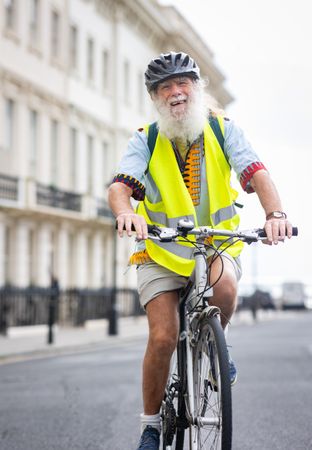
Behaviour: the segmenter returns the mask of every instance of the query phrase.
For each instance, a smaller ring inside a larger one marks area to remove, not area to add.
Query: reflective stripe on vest
[[[212,221],[215,224],[213,225],[218,225],[219,223],[227,220],[230,219],[236,215],[236,212],[234,204],[231,205],[220,209],[211,215]]]
[[[162,212],[160,212],[152,211],[145,203],[145,211],[149,218],[151,223],[156,223],[165,227],[177,228],[178,223],[181,219],[188,220],[192,221],[194,224],[194,216],[192,215],[185,215],[174,218],[168,218],[166,214]]]
[[[197,221],[195,209],[179,168],[176,159],[171,143],[164,135],[158,133],[153,153],[149,165],[149,172],[159,192],[158,198],[163,200],[153,205],[146,196],[143,202],[139,202],[137,212],[145,217],[147,222],[169,227],[175,227],[181,218],[189,218],[197,227]],[[210,211],[210,222],[207,216],[207,223],[211,223],[214,228],[233,230],[237,229],[239,222],[239,218],[234,207],[234,203],[238,193],[230,187],[231,169],[217,140],[207,120],[204,130],[204,142]],[[188,277],[194,268],[193,251],[194,247],[189,243],[180,243],[164,244],[148,240],[146,240],[146,248],[151,258],[159,264],[175,272]],[[234,257],[238,256],[243,246],[242,242],[237,242],[226,250]],[[218,118],[222,131],[224,131],[223,118]],[[221,245],[221,249],[228,247],[228,241]],[[223,238],[218,236],[217,239],[223,242]],[[148,135],[148,126],[144,128]]]
[[[171,253],[173,253],[178,256],[182,258],[190,259],[193,258],[194,248],[193,246],[189,247],[190,246],[180,245],[179,243],[175,242],[169,242],[153,241],[155,245],[160,247],[166,250]]]

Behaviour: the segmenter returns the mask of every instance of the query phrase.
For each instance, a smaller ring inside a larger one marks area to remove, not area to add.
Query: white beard
[[[203,132],[209,109],[205,96],[204,88],[200,83],[195,82],[191,93],[187,99],[186,108],[182,114],[174,114],[167,103],[155,97],[154,101],[158,114],[157,120],[160,133],[164,134],[168,139],[173,140],[178,139],[183,141],[194,142]],[[184,96],[180,96],[177,100],[184,98]]]

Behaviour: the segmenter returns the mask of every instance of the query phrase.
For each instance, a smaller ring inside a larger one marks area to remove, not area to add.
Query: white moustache
[[[183,103],[187,101],[188,97],[187,95],[182,95],[182,94],[180,95],[171,97],[168,101],[168,103],[172,106],[174,106],[180,103]]]

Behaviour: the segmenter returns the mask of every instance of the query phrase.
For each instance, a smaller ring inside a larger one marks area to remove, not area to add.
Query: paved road
[[[130,450],[135,448],[139,430],[141,358],[144,351],[144,344],[140,338],[119,346],[94,347],[93,351],[21,362],[0,366],[0,450]],[[229,339],[233,345],[232,354],[239,368],[239,381],[233,389],[234,399],[234,450],[312,450],[312,314],[291,314],[282,319],[264,322],[251,326],[246,325],[233,327]]]

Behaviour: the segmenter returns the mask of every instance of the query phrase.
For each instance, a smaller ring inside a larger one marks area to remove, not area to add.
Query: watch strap
[[[272,218],[276,218],[287,219],[287,216],[285,212],[281,211],[274,211],[270,213],[266,216],[266,220],[268,220]]]

